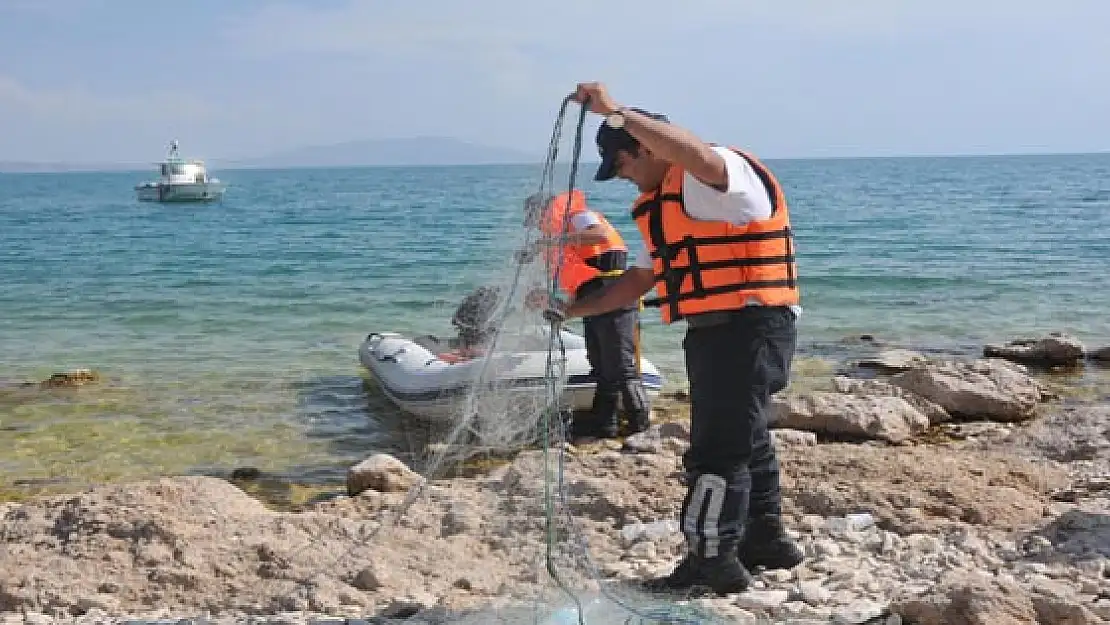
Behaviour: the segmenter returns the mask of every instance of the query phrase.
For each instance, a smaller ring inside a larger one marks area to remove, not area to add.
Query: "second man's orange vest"
[[[605,237],[604,242],[593,245],[577,245],[553,246],[548,248],[548,267],[557,268],[560,288],[570,294],[575,294],[584,283],[603,275],[616,275],[625,268],[627,248],[620,234],[602,214],[595,212]],[[564,192],[554,197],[547,207],[544,218],[541,222],[541,229],[546,236],[556,237],[572,233],[569,223],[575,216],[588,211],[584,193],[578,189],[570,193]]]

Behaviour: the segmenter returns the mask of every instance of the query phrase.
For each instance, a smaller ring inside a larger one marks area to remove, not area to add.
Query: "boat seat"
[[[438,353],[451,347],[449,344],[447,345],[437,337],[430,334],[413,337],[413,342],[422,347],[434,353]]]

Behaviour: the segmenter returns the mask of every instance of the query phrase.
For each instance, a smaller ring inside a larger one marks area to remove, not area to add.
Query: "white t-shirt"
[[[772,202],[767,190],[755,170],[746,159],[726,147],[714,146],[713,150],[723,157],[726,167],[728,185],[726,190],[720,191],[697,179],[687,172],[683,182],[683,200],[687,214],[696,219],[725,221],[738,225],[770,218],[772,214]],[[652,269],[651,257],[645,242],[641,240],[631,265],[639,268]],[[801,315],[801,306],[791,306],[796,316]]]
[[[601,224],[601,222],[595,213],[591,210],[585,210],[585,211],[572,215],[570,221],[570,230],[573,232],[580,232],[592,226]]]

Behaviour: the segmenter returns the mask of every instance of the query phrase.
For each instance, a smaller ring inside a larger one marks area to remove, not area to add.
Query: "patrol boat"
[[[175,139],[171,144],[168,156],[160,165],[160,180],[144,182],[134,187],[139,201],[162,202],[206,202],[220,200],[226,191],[226,185],[217,178],[209,177],[204,161],[193,159],[185,159],[179,156],[178,143]]]

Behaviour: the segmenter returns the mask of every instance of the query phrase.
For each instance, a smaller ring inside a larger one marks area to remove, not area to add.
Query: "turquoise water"
[[[217,171],[231,186],[222,204],[165,206],[134,201],[132,188],[147,172],[0,175],[0,380],[35,380],[75,366],[95,369],[108,379],[96,387],[44,393],[6,392],[0,398],[0,487],[27,487],[183,471],[224,471],[246,464],[301,480],[335,479],[347,464],[394,437],[399,417],[361,383],[356,347],[369,330],[447,333],[452,308],[469,289],[500,273],[520,235],[520,199],[536,187],[538,167],[501,167]],[[1110,254],[1110,155],[770,161],[788,190],[798,242],[805,313],[799,325],[803,354],[836,357],[850,352],[853,337],[864,333],[910,346],[965,353],[977,352],[984,342],[1062,329],[1096,345],[1110,343],[1110,290],[1106,289]],[[682,376],[681,330],[661,327],[653,310],[645,321],[645,352],[677,383]],[[625,211],[636,193],[629,184],[586,182],[587,193],[631,240],[639,237]]]

